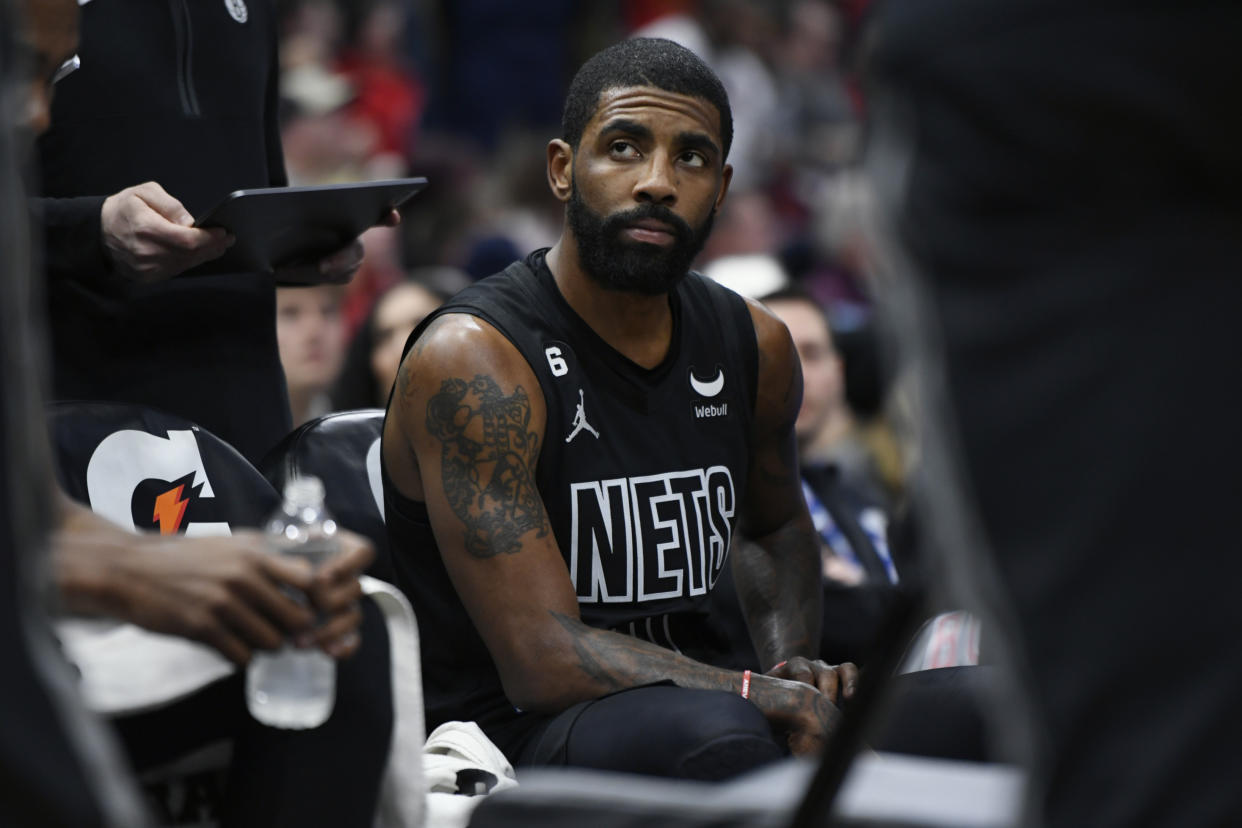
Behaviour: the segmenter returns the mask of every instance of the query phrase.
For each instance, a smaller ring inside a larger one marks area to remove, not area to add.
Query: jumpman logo
[[[568,443],[578,435],[584,429],[594,435],[597,440],[600,436],[599,432],[588,423],[585,416],[583,390],[579,388],[579,396],[580,400],[577,406],[573,422],[574,428],[564,441]]]

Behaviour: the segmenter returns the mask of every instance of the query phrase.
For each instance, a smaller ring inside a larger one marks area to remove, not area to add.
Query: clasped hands
[[[855,664],[829,665],[821,660],[813,660],[798,656],[778,664],[764,674],[770,678],[785,681],[785,699],[774,716],[770,716],[775,723],[784,727],[790,751],[795,755],[813,755],[821,751],[838,723],[840,716],[837,704],[854,696],[859,672]]]

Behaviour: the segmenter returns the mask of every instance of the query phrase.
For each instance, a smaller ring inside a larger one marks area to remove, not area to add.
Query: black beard
[[[584,203],[575,181],[567,207],[567,221],[575,237],[580,264],[587,275],[605,289],[651,295],[667,294],[684,277],[709,236],[714,219],[714,210],[698,228],[694,228],[666,207],[651,202],[605,217],[595,212]],[[641,219],[654,219],[668,224],[674,236],[674,242],[668,247],[626,240],[620,234],[630,226]]]

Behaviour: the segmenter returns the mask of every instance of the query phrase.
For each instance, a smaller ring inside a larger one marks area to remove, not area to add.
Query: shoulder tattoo
[[[466,548],[471,555],[481,558],[520,552],[520,538],[532,530],[541,538],[549,531],[548,520],[536,490],[534,468],[538,456],[539,436],[530,429],[531,410],[528,396],[520,385],[507,398],[493,379],[481,373],[469,381],[459,378],[443,380],[440,390],[428,401],[426,422],[429,433],[441,443],[441,473],[443,489],[452,510],[466,525]]]

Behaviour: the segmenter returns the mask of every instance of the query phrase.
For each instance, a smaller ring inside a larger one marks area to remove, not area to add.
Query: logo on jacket
[[[110,434],[99,443],[92,455],[86,470],[87,494],[92,510],[129,530],[158,529],[162,534],[183,533],[191,536],[230,535],[229,523],[217,520],[193,520],[195,512],[199,518],[212,517],[214,494],[193,432],[189,430],[170,430],[165,438],[137,430],[122,430]]]
[[[236,22],[241,23],[245,23],[248,18],[248,10],[244,0],[224,0],[224,3],[229,13]]]
[[[584,396],[583,391],[580,387],[579,392],[579,400],[573,422],[573,429],[564,441],[568,443],[574,439],[578,434],[584,430],[588,431],[598,440],[600,437],[600,433],[587,422],[584,409]]]

